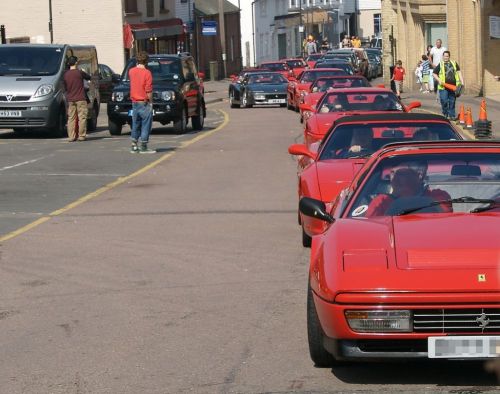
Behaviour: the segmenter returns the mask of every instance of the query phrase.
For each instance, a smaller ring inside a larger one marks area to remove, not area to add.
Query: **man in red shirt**
[[[65,90],[66,100],[68,104],[68,117],[67,130],[70,143],[77,140],[84,141],[86,138],[87,114],[88,113],[87,102],[87,98],[84,86],[84,80],[90,80],[91,78],[88,74],[81,70],[77,69],[78,59],[74,55],[68,58],[68,64],[70,69],[66,71],[63,78]],[[78,132],[77,129],[77,116],[78,118]]]
[[[155,150],[148,149],[149,136],[152,128],[153,114],[153,100],[152,93],[153,89],[152,82],[153,81],[151,72],[146,67],[149,57],[146,52],[141,52],[136,56],[137,65],[129,70],[130,88],[130,95],[132,102],[132,123],[131,138],[132,142],[131,149],[131,153],[156,153]],[[140,148],[138,144],[140,139],[141,143]]]
[[[392,80],[394,81],[396,90],[396,94],[400,99],[400,94],[402,91],[404,78],[405,74],[405,70],[402,66],[402,62],[403,61],[399,60],[396,62],[396,66],[393,71],[393,75],[391,79]]]

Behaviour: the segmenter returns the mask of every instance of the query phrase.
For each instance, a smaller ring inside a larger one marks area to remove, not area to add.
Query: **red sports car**
[[[323,69],[306,70],[302,73],[301,73],[297,79],[290,77],[288,87],[288,100],[287,105],[288,109],[295,109],[298,113],[299,109],[300,98],[302,92],[306,93],[310,90],[310,85],[318,78],[324,76],[345,76],[346,74],[343,70],[337,69],[333,69],[325,68]]]
[[[308,68],[307,64],[303,59],[299,58],[292,58],[290,59],[284,59],[290,70],[289,75],[294,77],[297,78],[304,70]]]
[[[307,306],[308,341],[311,358],[317,366],[330,366],[345,359],[418,358],[467,359],[483,359],[500,356],[500,142],[430,141],[412,144],[395,144],[378,151],[362,169],[347,190],[342,193],[330,211],[322,201],[306,198],[300,201],[301,213],[323,220],[324,228],[313,240],[310,261]],[[382,199],[389,201],[377,215],[369,215],[372,205]]]
[[[411,103],[406,107],[391,90],[382,88],[371,88],[357,88],[337,89],[334,91],[327,92],[315,106],[310,106],[306,104],[299,105],[302,111],[305,123],[304,132],[304,140],[306,145],[320,141],[335,121],[344,116],[356,114],[384,112],[397,112],[401,113],[408,112],[412,109],[421,106],[421,103],[417,101]]]
[[[288,78],[290,75],[290,69],[286,62],[283,60],[279,60],[281,61],[265,62],[260,64],[259,68],[281,73],[284,77]]]
[[[356,76],[344,76],[322,77],[319,78],[311,84],[309,93],[302,92],[299,100],[300,104],[305,104],[311,108],[316,105],[321,98],[328,90],[355,87],[369,87],[371,86],[367,79],[362,76]],[[300,121],[303,122],[302,111],[301,109]]]
[[[294,144],[289,147],[290,154],[299,156],[298,187],[298,198],[309,197],[320,200],[327,204],[335,200],[341,191],[349,185],[356,174],[374,152],[382,146],[392,142],[423,140],[459,140],[463,139],[446,118],[439,115],[427,114],[412,114],[408,113],[392,114],[384,114],[362,115],[345,117],[337,121],[333,128],[321,143],[316,152],[311,151],[305,144]],[[305,247],[310,246],[311,236],[324,226],[322,222],[300,214],[300,223],[302,227],[302,242]]]
[[[315,53],[317,54],[312,54],[307,57],[306,62],[309,68],[311,69],[315,67],[316,62],[324,56],[322,53]]]

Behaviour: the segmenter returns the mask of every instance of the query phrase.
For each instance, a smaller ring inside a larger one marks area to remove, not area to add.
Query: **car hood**
[[[325,265],[325,273],[326,285],[335,292],[372,291],[389,292],[393,291],[442,293],[443,292],[498,292],[500,284],[500,257],[498,225],[498,214],[484,212],[479,214],[426,214],[391,217],[348,219],[341,219],[330,228],[325,246],[325,260],[334,263]]]
[[[60,88],[57,84],[57,78],[54,76],[11,76],[7,75],[5,76],[0,76],[0,95],[26,96],[30,97],[35,94],[40,86],[46,84],[53,84],[56,92]],[[44,100],[48,97],[44,96],[38,99]]]
[[[342,189],[346,188],[360,169],[363,166],[367,159],[354,158],[350,159],[340,159],[320,161],[316,163],[316,171],[321,200],[325,202],[330,202],[335,199]]]
[[[153,89],[154,91],[165,90],[175,90],[179,88],[180,84],[180,82],[168,81],[153,81]],[[113,90],[114,91],[124,91],[129,92],[130,90],[130,83],[127,81],[122,81],[120,84],[115,86]]]
[[[284,84],[251,84],[247,85],[247,89],[248,88],[253,92],[266,92],[264,93],[286,92],[287,88],[287,84],[286,83]]]
[[[350,113],[338,112],[330,113],[315,113],[308,121],[308,127],[307,129],[308,133],[315,134],[315,135],[324,136],[328,131],[336,120],[344,116],[348,115]]]

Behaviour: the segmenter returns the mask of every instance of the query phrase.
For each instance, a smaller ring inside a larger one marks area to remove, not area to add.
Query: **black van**
[[[66,104],[64,92],[63,75],[67,68],[67,59],[71,56],[76,56],[79,60],[78,67],[89,74],[91,78],[88,84],[89,109],[88,122],[88,130],[93,132],[96,128],[100,105],[98,61],[95,46],[68,45],[12,44],[0,45],[0,128],[11,128],[16,131],[27,130],[47,129],[59,136],[66,136]]]
[[[150,55],[147,67],[153,74],[153,120],[159,122],[164,125],[172,122],[176,133],[186,133],[187,122],[190,117],[193,130],[203,130],[206,113],[204,97],[203,82],[197,72],[194,60],[188,53],[176,54],[160,54]],[[135,58],[129,60],[122,74],[121,82],[114,88],[111,99],[107,104],[108,122],[109,130],[111,135],[120,135],[124,124],[131,124],[132,120],[131,114],[132,104],[130,97],[130,86],[128,71],[137,64]]]

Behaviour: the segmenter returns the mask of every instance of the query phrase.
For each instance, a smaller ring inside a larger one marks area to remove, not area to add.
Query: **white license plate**
[[[270,99],[269,98],[268,103],[274,104],[278,104],[285,103],[286,101],[286,99]]]
[[[428,358],[483,358],[500,357],[500,336],[455,336],[451,337],[428,337]]]
[[[21,117],[21,111],[16,111],[0,110],[0,117]]]

